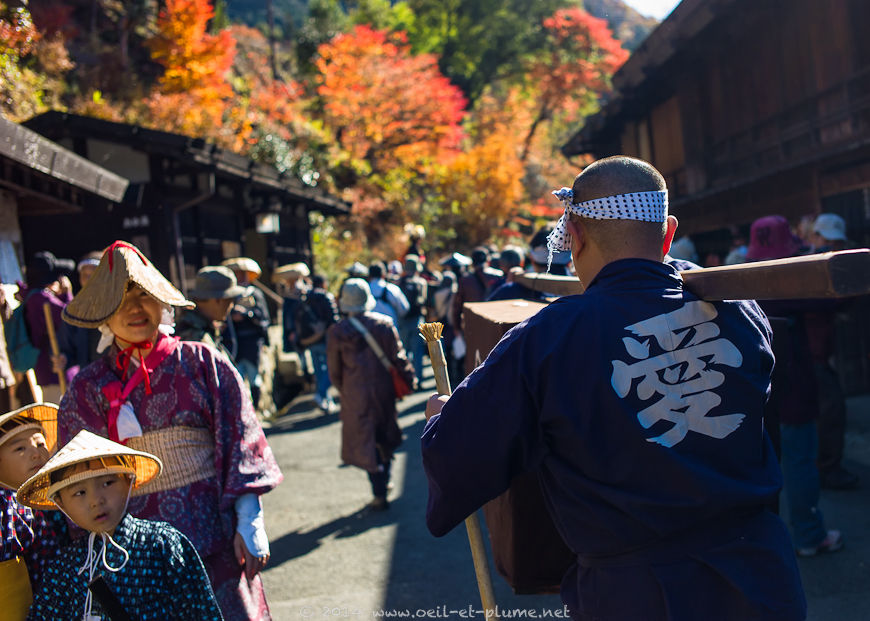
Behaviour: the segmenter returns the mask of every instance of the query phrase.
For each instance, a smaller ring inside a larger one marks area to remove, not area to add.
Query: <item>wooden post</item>
[[[487,619],[493,619],[497,621],[495,596],[479,519],[476,512],[464,519],[471,549],[473,562],[482,604]],[[437,322],[421,324],[420,329],[420,334],[427,344],[436,382],[436,387],[439,394],[448,395],[452,394],[444,351],[441,342],[443,324]]]
[[[51,311],[51,307],[49,303],[44,303],[43,308],[46,324],[47,331],[53,355],[58,357],[60,354],[59,347],[54,327]],[[61,372],[56,375],[58,375],[60,389],[62,394],[66,392],[66,386],[65,373]]]

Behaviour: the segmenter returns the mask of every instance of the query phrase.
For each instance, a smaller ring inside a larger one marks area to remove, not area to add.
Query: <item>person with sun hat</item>
[[[5,619],[24,619],[32,599],[32,591],[38,587],[46,564],[69,539],[67,526],[62,517],[25,507],[19,503],[15,490],[47,462],[57,443],[57,406],[48,402],[28,405],[0,416],[0,530],[0,598],[4,603]]]
[[[81,290],[65,309],[64,320],[75,325],[100,328],[107,353],[76,375],[60,405],[59,434],[62,443],[85,429],[136,449],[157,455],[165,465],[165,475],[143,487],[143,494],[130,500],[130,513],[137,518],[166,520],[188,537],[203,559],[224,616],[229,619],[270,619],[270,615],[259,573],[270,557],[260,497],[281,483],[282,475],[263,432],[241,377],[229,360],[208,344],[181,341],[168,334],[172,308],[193,306],[134,246],[118,240],[105,251],[88,286]]]
[[[271,323],[269,308],[264,294],[254,283],[263,274],[256,261],[247,257],[236,257],[222,261],[221,266],[229,268],[235,275],[239,286],[244,287],[245,292],[236,298],[231,309],[227,331],[231,331],[235,342],[234,361],[237,368],[248,383],[255,409],[259,406],[261,391],[263,385],[262,362],[264,348],[268,343],[268,329]]]
[[[21,502],[35,510],[50,511],[58,509],[78,526],[90,533],[65,547],[47,566],[44,579],[35,593],[28,619],[85,619],[118,618],[115,611],[122,610],[130,617],[141,621],[171,619],[194,621],[220,621],[222,617],[202,561],[188,538],[168,523],[134,518],[127,511],[131,496],[143,493],[143,487],[160,475],[163,465],[159,458],[151,454],[129,448],[87,431],[81,431],[39,470],[20,486],[18,493]],[[93,588],[95,582],[105,585],[103,589]]]

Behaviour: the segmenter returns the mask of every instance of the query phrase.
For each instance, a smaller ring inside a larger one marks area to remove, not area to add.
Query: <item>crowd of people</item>
[[[269,613],[259,573],[268,563],[269,549],[260,497],[283,479],[256,415],[263,384],[263,356],[272,319],[257,262],[240,256],[200,269],[185,295],[173,286],[136,247],[119,240],[104,250],[87,253],[77,264],[41,250],[30,259],[16,297],[2,300],[10,344],[0,348],[0,397],[4,414],[0,420],[0,483],[3,487],[5,557],[0,580],[11,586],[29,584],[27,595],[19,590],[17,618],[97,617],[117,605],[137,618],[166,618],[169,596],[136,596],[145,591],[183,596],[175,612],[185,618],[268,619]],[[521,288],[512,279],[527,264],[537,271],[546,270],[546,230],[537,235],[530,253],[518,247],[472,249],[469,256],[454,252],[431,269],[423,249],[423,232],[415,227],[407,253],[399,260],[350,265],[334,296],[325,278],[301,262],[277,267],[271,275],[283,302],[280,308],[283,350],[300,354],[316,405],[327,415],[339,411],[342,424],[341,460],[368,472],[373,497],[368,510],[387,510],[392,455],[403,439],[397,421],[396,396],[418,389],[423,379],[426,350],[417,330],[423,321],[442,321],[454,384],[465,376],[462,321],[463,304],[507,295],[539,299],[542,294]],[[28,363],[12,344],[22,337],[34,355]],[[87,585],[100,574],[108,581],[102,594]],[[566,269],[565,252],[551,263],[556,270]]]
[[[389,509],[390,463],[403,438],[397,419],[397,398],[422,386],[427,353],[418,329],[423,322],[440,321],[454,396],[429,399],[422,451],[431,489],[427,521],[434,535],[444,534],[523,472],[537,468],[560,534],[579,556],[562,589],[574,618],[693,618],[703,602],[684,598],[678,615],[667,615],[673,593],[694,581],[699,598],[719,598],[732,619],[767,608],[783,615],[757,618],[800,618],[803,597],[792,553],[808,557],[842,548],[843,534],[827,527],[818,505],[820,488],[857,488],[859,478],[842,465],[846,404],[832,360],[834,316],[847,303],[811,300],[707,303],[684,291],[677,271],[697,267],[692,240],[673,240],[678,222],[668,212],[663,178],[645,162],[617,157],[592,165],[557,195],[565,205],[564,218],[537,231],[527,245],[483,246],[429,260],[422,227],[410,227],[407,252],[387,262],[352,263],[332,294],[327,278],[302,261],[277,267],[271,274],[280,299],[281,348],[300,357],[316,407],[342,420],[340,460],[369,474],[372,512]],[[258,262],[239,256],[201,269],[184,295],[135,247],[120,240],[73,263],[43,250],[30,259],[15,302],[0,298],[9,346],[0,347],[0,496],[3,508],[0,584],[7,585],[14,618],[95,618],[117,606],[136,619],[269,619],[270,615],[259,573],[270,561],[261,498],[283,480],[257,416],[263,384],[262,359],[272,319]],[[523,283],[523,272],[575,275],[587,293],[558,300],[508,335],[476,370],[467,361],[464,309],[467,303],[515,299],[547,301],[552,297]],[[725,263],[774,259],[847,247],[845,222],[836,214],[820,214],[807,241],[796,237],[785,218],[767,215],[752,224],[746,244],[738,237]],[[637,598],[608,601],[589,590],[622,588],[626,579],[637,587]],[[792,539],[772,511],[780,486],[780,461]],[[691,369],[716,363],[717,368],[692,377]],[[625,466],[638,460],[650,465],[641,472]],[[662,375],[651,364],[672,360]],[[753,554],[757,564],[748,570],[741,564]]]

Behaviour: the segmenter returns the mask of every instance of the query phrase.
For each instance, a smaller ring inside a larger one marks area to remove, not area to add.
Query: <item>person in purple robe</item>
[[[275,488],[283,478],[257,419],[249,395],[238,372],[222,354],[205,343],[184,342],[167,334],[171,308],[193,306],[133,245],[117,241],[106,250],[90,282],[64,310],[63,320],[74,325],[101,329],[101,349],[107,349],[103,357],[87,366],[74,378],[60,405],[59,442],[64,443],[84,429],[159,457],[165,466],[164,475],[142,487],[130,501],[130,512],[134,517],[167,521],[189,538],[202,558],[225,619],[271,619],[259,573],[269,561],[269,548],[259,496]]]
[[[61,327],[61,314],[64,307],[72,298],[72,286],[67,275],[75,266],[70,260],[56,258],[51,252],[43,251],[35,254],[27,264],[27,287],[20,283],[19,296],[25,307],[25,316],[31,341],[40,352],[34,370],[37,383],[41,386],[43,393],[43,401],[57,403],[62,395],[58,372],[63,373],[66,365],[66,358],[53,356],[44,307],[47,303],[50,310],[54,331],[59,335]],[[65,379],[71,379],[69,373]]]

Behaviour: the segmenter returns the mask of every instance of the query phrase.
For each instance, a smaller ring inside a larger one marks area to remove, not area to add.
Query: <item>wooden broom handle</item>
[[[482,605],[487,619],[498,621],[496,614],[497,609],[493,585],[480,523],[478,515],[475,511],[465,519],[465,524],[472,554],[472,558]],[[441,336],[442,324],[436,322],[421,325],[420,332],[426,342],[436,382],[437,393],[449,396],[452,392],[447,371],[446,357],[441,342]]]
[[[51,305],[47,302],[43,304],[43,308],[46,324],[47,331],[53,355],[56,356],[60,356],[60,351],[55,331],[51,309]],[[56,375],[58,375],[60,389],[62,394],[66,392],[66,386],[65,373],[61,372]]]

